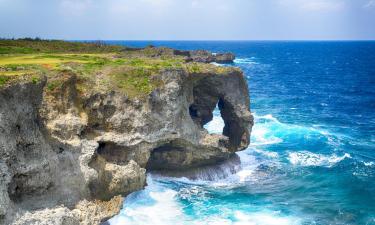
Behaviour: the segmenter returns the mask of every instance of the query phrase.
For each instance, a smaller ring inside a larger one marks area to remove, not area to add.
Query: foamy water
[[[301,151],[297,152],[293,152],[289,153],[289,157],[288,158],[290,162],[294,165],[307,166],[320,166],[331,167],[335,165],[337,163],[348,158],[351,158],[350,154],[346,153],[344,155],[340,156],[339,156],[335,154],[330,155],[326,155],[318,154],[307,151]]]

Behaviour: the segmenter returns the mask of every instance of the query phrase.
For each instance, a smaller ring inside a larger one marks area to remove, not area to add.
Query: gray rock
[[[189,56],[191,60],[191,61],[198,62],[207,63],[211,63],[213,62],[225,64],[226,63],[233,63],[234,58],[235,60],[235,55],[231,53],[218,53],[214,54],[208,51],[204,50],[197,50],[193,51],[189,51]]]
[[[165,47],[161,47],[157,48],[153,46],[149,46],[141,50],[150,57],[171,56],[177,56],[184,57],[186,62],[210,63],[217,62],[215,63],[220,63],[224,64],[233,63],[234,59],[235,59],[235,55],[231,53],[213,53],[209,51],[203,50],[195,50],[189,51],[181,50],[177,50],[170,48]],[[133,52],[136,50],[140,50],[140,49],[127,49],[124,51],[128,51]]]
[[[146,99],[132,99],[119,92],[111,91],[92,92],[79,95],[76,88],[77,80],[75,74],[68,74],[60,89],[52,95],[44,88],[46,79],[36,83],[28,82],[14,84],[0,90],[0,224],[97,224],[117,213],[121,207],[121,200],[111,198],[117,195],[125,195],[143,188],[146,184],[146,170],[182,170],[216,164],[232,157],[235,152],[248,147],[253,118],[249,110],[249,98],[247,84],[240,70],[234,68],[220,74],[211,72],[189,73],[181,69],[164,70],[159,77],[164,85],[153,91]],[[218,103],[225,125],[223,134],[210,134],[202,127],[213,118],[212,112]],[[194,53],[196,57],[201,57],[205,52]]]

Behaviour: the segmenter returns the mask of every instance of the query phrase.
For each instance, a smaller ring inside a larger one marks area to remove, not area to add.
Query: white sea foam
[[[225,125],[223,120],[221,116],[214,115],[213,119],[204,126],[205,129],[211,134],[221,134],[223,130],[224,126]]]
[[[219,63],[213,62],[209,64],[211,64],[217,66],[224,66],[224,65]]]
[[[156,225],[179,224],[184,215],[182,208],[179,204],[175,199],[178,193],[170,189],[160,191],[149,191],[147,196],[142,196],[145,200],[149,201],[146,205],[131,206],[127,206],[125,201],[125,207],[120,214],[116,216],[109,221],[111,225],[146,225],[151,224]]]
[[[300,220],[294,217],[283,215],[277,211],[250,211],[228,209],[219,214],[197,216],[193,216],[185,214],[181,200],[188,200],[198,208],[205,208],[206,206],[200,204],[206,197],[206,193],[204,189],[198,186],[188,186],[179,190],[178,192],[173,190],[153,181],[152,178],[148,178],[148,185],[144,190],[135,194],[140,195],[132,198],[128,197],[120,214],[109,220],[110,225],[147,225],[151,224],[156,225],[240,225],[270,225],[299,224]],[[141,201],[140,204],[136,202]]]
[[[375,162],[372,161],[368,162],[363,161],[363,164],[368,167],[375,167]]]
[[[301,151],[297,152],[291,152],[288,154],[288,158],[291,164],[295,165],[304,166],[314,166],[331,167],[340,162],[348,158],[351,158],[351,155],[347,153],[341,156],[335,155],[337,154],[328,155],[318,154],[307,151]]]
[[[234,63],[239,64],[254,64],[252,65],[258,64],[255,60],[255,58],[253,57],[249,58],[236,58],[234,61]]]
[[[236,174],[238,177],[240,182],[244,182],[248,180],[252,175],[253,177],[253,175],[255,171],[255,169],[245,169],[240,171]]]
[[[247,181],[257,179],[257,177],[256,170],[259,165],[259,161],[257,161],[255,157],[252,153],[253,149],[248,148],[247,150],[240,152],[236,153],[239,157],[241,161],[241,165],[242,169],[240,170],[232,176],[227,179],[225,181],[223,186],[228,185],[228,184],[232,186],[243,185],[241,184]]]
[[[275,144],[283,142],[283,139],[276,137],[273,134],[272,136],[272,131],[267,128],[268,127],[263,124],[260,125],[256,124],[255,124],[252,131],[251,135],[252,141],[251,145],[254,146],[264,145],[268,145]]]
[[[257,178],[256,170],[260,163],[256,159],[256,158],[252,153],[253,149],[248,149],[241,152],[236,153],[240,161],[238,165],[236,162],[227,162],[208,169],[209,170],[204,171],[200,171],[196,172],[194,179],[190,179],[186,177],[162,177],[158,175],[152,174],[156,177],[165,180],[170,180],[192,185],[201,185],[218,188],[231,188],[241,186],[246,182],[250,180],[256,180]]]
[[[289,225],[293,225],[300,224],[300,220],[297,218],[285,216],[281,216],[279,212],[266,212],[268,211],[260,212],[256,212],[248,214],[245,213],[240,211],[235,211],[235,217],[239,221],[233,224],[238,225]]]
[[[310,139],[314,140],[319,139],[324,140],[325,138],[329,145],[336,146],[340,146],[340,141],[343,137],[339,134],[333,133],[331,131],[325,130],[318,125],[307,126],[292,124],[283,123],[281,122],[271,114],[263,115],[258,115],[255,113],[253,113],[255,121],[255,125],[253,127],[251,138],[251,146],[269,145],[276,144],[284,142],[297,142],[301,140],[305,141]]]
[[[269,128],[272,124],[270,123],[275,123],[279,124],[280,122],[270,114],[262,116],[258,116],[258,115],[254,113],[255,123],[252,130],[251,137],[251,146],[268,145],[275,144],[283,142],[283,139],[280,138],[275,136],[273,130]]]
[[[258,149],[257,149],[252,150],[256,153],[260,154],[269,158],[278,158],[279,156],[280,155],[276,152],[274,152],[266,150]]]
[[[267,114],[262,116],[258,115],[255,113],[253,113],[256,120],[265,119],[270,120],[274,122],[280,123],[280,121],[276,118],[272,116],[274,115],[270,114]]]
[[[255,113],[253,113],[255,119],[255,123],[252,129],[251,138],[251,146],[256,146],[271,145],[281,143],[288,139],[290,139],[286,141],[295,141],[293,139],[302,139],[316,138],[317,136],[321,136],[327,139],[328,142],[333,145],[337,145],[339,144],[335,135],[331,133],[320,128],[309,127],[291,124],[282,123],[278,119],[274,117],[270,114],[264,115],[258,115]],[[216,107],[214,115],[212,120],[204,126],[210,134],[221,134],[223,130],[225,124],[222,118],[218,112],[220,110]]]

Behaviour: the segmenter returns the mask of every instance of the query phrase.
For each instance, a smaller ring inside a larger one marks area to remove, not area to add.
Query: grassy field
[[[123,49],[123,47],[106,45],[58,41],[26,40],[0,40],[0,88],[19,80],[31,79],[35,83],[40,76],[47,76],[48,80],[46,86],[49,91],[56,91],[64,81],[65,77],[64,74],[71,73],[75,74],[78,78],[77,87],[81,93],[85,93],[95,90],[116,90],[121,91],[130,97],[144,97],[151,93],[154,89],[163,85],[158,76],[162,70],[169,69],[182,69],[189,73],[207,73],[214,72],[219,74],[225,72],[228,68],[214,66],[209,64],[195,63],[186,63],[183,57],[174,56],[169,52],[160,55],[160,49],[155,48],[136,50]]]
[[[121,46],[107,45],[100,42],[92,43],[70,42],[63,41],[57,40],[45,40],[25,38],[25,39],[10,40],[8,39],[0,39],[0,54],[24,54],[47,53],[103,53],[116,52],[120,51],[125,48]]]
[[[82,92],[92,89],[94,85],[98,85],[96,74],[101,73],[105,75],[100,78],[101,88],[112,89],[117,88],[132,97],[147,95],[155,88],[160,85],[160,82],[153,81],[152,77],[159,73],[161,69],[174,68],[182,68],[183,61],[179,59],[171,59],[165,60],[149,58],[118,58],[112,53],[103,53],[89,54],[85,53],[79,54],[69,54],[60,53],[56,54],[9,54],[0,56],[0,87],[11,81],[14,81],[21,77],[24,79],[25,75],[35,76],[35,74],[46,75],[52,79],[53,83],[47,85],[51,91],[56,89],[59,86],[58,75],[64,71],[72,71],[81,79],[80,88]]]

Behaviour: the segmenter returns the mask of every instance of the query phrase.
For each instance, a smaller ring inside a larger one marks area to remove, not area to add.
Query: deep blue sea
[[[170,178],[149,174],[147,187],[143,190],[132,194],[126,198],[121,213],[110,220],[110,224],[178,225],[277,224],[375,224],[375,42],[227,42],[121,41],[113,41],[112,43],[138,47],[148,45],[165,46],[181,49],[205,49],[215,52],[234,52],[237,57],[232,66],[240,67],[244,72],[250,88],[251,110],[255,117],[255,124],[251,138],[251,145],[245,151],[237,153],[241,161],[240,169],[236,173],[211,181],[203,179],[191,180],[184,178]],[[212,133],[221,132],[223,123],[217,111],[215,118],[205,127]]]

